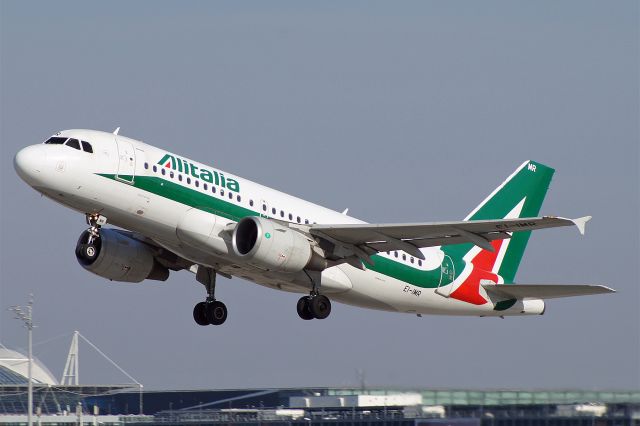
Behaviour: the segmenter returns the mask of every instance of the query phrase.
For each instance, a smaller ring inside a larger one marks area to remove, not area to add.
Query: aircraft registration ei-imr
[[[614,292],[602,285],[515,284],[514,279],[532,230],[575,225],[582,235],[589,216],[576,219],[538,215],[555,170],[535,161],[525,161],[462,221],[420,223],[368,224],[347,215],[317,205],[226,172],[118,134],[119,128],[112,133],[92,130],[69,130],[58,132],[43,143],[22,148],[15,156],[14,165],[19,177],[41,194],[85,215],[89,228],[80,235],[75,252],[78,261],[86,270],[113,281],[136,283],[146,279],[166,281],[172,271],[189,270],[206,289],[206,299],[196,304],[192,312],[197,325],[224,324],[228,308],[215,297],[216,277],[239,277],[270,288],[305,294],[297,303],[297,314],[304,320],[328,318],[332,301],[372,309],[405,313],[503,317],[544,314],[545,299]],[[108,223],[118,228],[104,227]]]

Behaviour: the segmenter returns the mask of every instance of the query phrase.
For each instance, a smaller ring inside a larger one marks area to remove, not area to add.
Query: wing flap
[[[498,296],[519,299],[531,298],[546,299],[591,295],[610,293],[615,293],[615,290],[602,285],[564,285],[542,284],[526,284],[508,285],[482,284],[482,286],[487,292]]]

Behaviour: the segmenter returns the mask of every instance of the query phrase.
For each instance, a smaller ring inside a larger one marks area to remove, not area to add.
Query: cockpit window
[[[70,139],[64,144],[75,149],[80,150],[81,150],[79,141],[76,139]]]
[[[83,141],[73,138],[59,137],[55,136],[50,138],[43,143],[48,144],[64,144],[75,149],[83,151],[89,153],[93,153],[93,149],[91,144],[89,142]]]
[[[46,141],[45,144],[64,144],[64,142],[68,139],[64,137],[52,137]]]
[[[85,141],[81,141],[82,145],[84,151],[89,153],[93,153],[92,145],[89,143]]]

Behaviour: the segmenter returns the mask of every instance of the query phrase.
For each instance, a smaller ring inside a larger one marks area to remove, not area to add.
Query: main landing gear
[[[319,277],[313,278],[311,274],[305,270],[304,272],[308,277],[312,285],[312,289],[309,296],[304,296],[299,299],[297,305],[297,312],[301,319],[305,320],[318,319],[324,319],[328,317],[331,311],[331,302],[326,296],[319,294]]]
[[[328,317],[331,311],[331,302],[326,296],[312,293],[311,295],[300,298],[297,304],[297,311],[300,318],[304,320],[319,319],[324,319]]]
[[[205,286],[208,295],[205,301],[196,304],[193,311],[193,316],[196,323],[201,326],[212,325],[221,325],[226,321],[228,312],[225,304],[215,299],[216,270],[210,268],[206,268],[200,265],[195,278]]]

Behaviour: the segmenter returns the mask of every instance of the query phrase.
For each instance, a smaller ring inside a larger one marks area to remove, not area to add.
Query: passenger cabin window
[[[149,167],[148,163],[146,161],[144,164],[144,169],[148,169]]]
[[[203,183],[203,188],[206,192],[208,190],[208,186],[207,183]]]
[[[45,141],[45,144],[64,144],[64,142],[68,139],[64,137],[52,137]]]
[[[293,216],[290,212],[288,215],[289,220],[291,221],[293,220]]]
[[[81,141],[82,147],[85,152],[89,153],[93,153],[92,145],[89,143],[85,141]]]
[[[155,165],[153,165],[153,171],[154,173],[157,172],[157,166]]]

